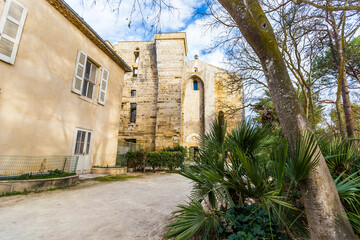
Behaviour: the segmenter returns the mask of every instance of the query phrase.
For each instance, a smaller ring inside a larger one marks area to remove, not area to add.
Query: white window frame
[[[0,60],[2,60],[7,63],[14,64],[15,62],[16,57],[23,29],[27,14],[28,10],[24,5],[15,0],[7,0],[4,7],[0,20],[0,39],[3,38],[14,43],[13,47],[12,52],[10,57],[0,53]],[[3,33],[5,25],[5,24],[7,20],[9,20],[19,26],[16,35],[15,39]],[[23,8],[22,16],[21,17],[20,21],[15,20],[15,19],[8,15],[10,8],[12,2],[13,2]]]
[[[93,131],[88,129],[80,128],[75,128],[75,135],[73,141],[73,146],[71,155],[75,156],[82,155],[83,155],[84,151],[86,151],[86,147],[87,143],[88,133],[91,133],[91,138],[89,147],[89,151],[88,155],[91,155],[91,150],[93,139]],[[78,131],[82,131],[87,133],[86,134],[84,145],[83,153],[77,154],[75,154],[76,144],[77,137]]]
[[[75,66],[74,78],[73,79],[72,91],[77,94],[81,95],[83,86],[84,79],[85,73],[86,64],[87,60],[87,54],[84,52],[80,50],[78,51],[77,60]],[[83,69],[82,76],[77,76],[78,68],[80,65]],[[80,88],[79,90],[75,88],[77,78],[81,81]],[[84,64],[80,63],[80,59],[82,53],[85,57],[85,59]]]
[[[81,90],[81,95],[90,99],[94,99],[96,85],[97,79],[98,68],[99,68],[88,56],[85,63],[84,77],[83,78]],[[87,84],[93,84],[93,90],[92,88],[91,98],[87,96],[89,87],[88,87],[87,91],[84,96],[82,92],[84,89],[83,90],[84,83],[85,81],[90,82]],[[90,62],[91,66],[90,69],[89,80],[86,80],[85,78],[86,68],[87,62]],[[92,68],[95,68],[95,71],[94,82],[91,82],[90,79],[92,75]]]
[[[101,74],[100,85],[98,99],[98,103],[102,105],[105,105],[106,99],[107,91],[109,80],[109,74],[110,74],[108,70],[104,68],[102,68]],[[102,91],[104,94],[104,99],[102,102],[101,98],[101,95]],[[102,90],[103,85],[103,82],[107,83],[106,84],[104,91],[103,88]],[[107,77],[105,80],[104,76],[104,72],[107,72]]]

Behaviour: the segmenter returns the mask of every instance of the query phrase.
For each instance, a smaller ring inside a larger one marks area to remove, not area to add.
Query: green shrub
[[[176,146],[172,148],[168,148],[164,149],[164,151],[169,152],[181,152],[183,157],[185,157],[187,153],[187,148],[179,145],[177,146]]]
[[[4,178],[4,179],[9,180],[22,180],[39,179],[56,178],[72,176],[72,175],[76,175],[76,173],[67,173],[61,170],[57,169],[53,170],[48,170],[48,173],[43,173],[39,174],[29,173],[23,174],[19,176],[13,177]]]
[[[165,153],[166,158],[165,159],[164,165],[170,169],[168,170],[172,170],[171,171],[175,168],[177,168],[181,166],[181,161],[183,157],[183,153],[181,152],[162,152]]]
[[[57,175],[61,175],[65,172],[64,171],[57,169],[53,170],[48,170],[48,171],[50,175],[55,175],[53,176]]]
[[[181,166],[181,160],[183,156],[183,152],[167,151],[160,151],[155,152],[149,152],[146,158],[147,165],[152,167],[155,171],[156,168],[168,168],[169,170],[173,170],[173,169]]]
[[[223,229],[228,240],[253,239],[278,239],[283,240],[287,239],[285,235],[280,231],[279,225],[275,222],[273,217],[270,222],[268,211],[255,205],[251,205],[247,206],[236,206],[231,208],[227,210],[223,218],[224,220]]]
[[[147,165],[150,165],[153,169],[154,171],[157,168],[161,168],[162,166],[162,152],[151,151],[153,152],[148,152],[148,154],[146,158]]]
[[[127,167],[130,168],[134,168],[134,171],[140,170],[140,169],[144,170],[145,168],[145,161],[147,153],[148,152],[146,152],[142,150],[138,150],[140,151],[128,152],[127,152],[125,156],[127,163]]]

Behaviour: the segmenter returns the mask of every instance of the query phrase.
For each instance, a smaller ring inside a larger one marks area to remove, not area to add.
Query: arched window
[[[198,90],[198,82],[199,81],[195,80],[193,82],[193,90]]]
[[[196,67],[194,67],[194,72],[198,72],[198,68]]]
[[[139,63],[139,55],[140,51],[138,47],[137,47],[135,51],[134,52],[134,61],[135,63]]]

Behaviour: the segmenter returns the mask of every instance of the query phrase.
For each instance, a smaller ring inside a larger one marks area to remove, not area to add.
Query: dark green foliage
[[[145,168],[145,161],[147,153],[148,152],[146,152],[142,150],[138,150],[140,151],[128,152],[127,152],[125,156],[127,161],[127,167],[130,168],[134,168],[134,171],[140,170],[140,169],[144,170]]]
[[[162,169],[166,167],[167,168],[171,170],[172,170],[181,166],[181,162],[183,157],[183,153],[182,152],[170,151],[153,151],[155,152],[150,152],[147,154],[146,161],[147,165],[151,166],[154,171],[157,167]]]
[[[339,195],[343,205],[346,211],[351,224],[354,230],[358,234],[360,234],[360,173],[359,169],[360,163],[360,155],[356,151],[353,145],[349,139],[339,139],[335,138],[331,139],[320,138],[318,142],[325,159],[328,167],[333,178]]]
[[[341,173],[335,180],[335,185],[348,216],[351,224],[355,232],[358,234],[360,233],[360,170],[348,176],[347,176],[345,172]]]
[[[152,167],[154,171],[156,168],[160,168],[163,164],[162,156],[161,152],[151,151],[153,152],[148,152],[146,159],[147,165]]]
[[[280,229],[279,225],[275,221],[274,223],[274,218],[270,218],[269,212],[258,206],[254,205],[247,206],[236,206],[228,209],[223,217],[224,222],[223,227],[224,234],[228,240],[238,240],[247,239],[251,240],[260,239],[258,240],[267,239],[287,239]]]
[[[317,148],[317,144],[314,135],[306,131],[303,136],[298,135],[298,138],[296,144],[296,151],[294,160],[289,162],[289,168],[291,172],[291,177],[297,182],[301,181],[308,177],[310,173],[314,170],[317,165],[319,161],[319,155],[320,153]]]
[[[208,133],[203,136],[199,159],[180,173],[194,182],[191,198],[193,202],[201,202],[205,204],[201,205],[203,213],[218,216],[222,212],[235,207],[245,206],[249,201],[263,209],[272,213],[265,212],[267,224],[275,222],[279,224],[278,228],[286,231],[290,236],[299,237],[307,237],[306,221],[302,203],[299,199],[300,195],[298,183],[306,177],[313,170],[318,161],[315,140],[311,134],[305,132],[303,137],[299,137],[296,142],[297,152],[290,154],[287,142],[279,131],[269,132],[272,128],[268,125],[261,125],[248,122],[241,122],[234,130],[227,134],[225,121],[216,120]],[[174,217],[175,221],[170,226],[170,232],[179,239],[184,239],[179,235],[183,232],[194,233],[193,225],[189,223],[188,216],[190,209],[190,205],[183,214],[179,214]],[[261,238],[269,239],[269,233],[255,226],[252,232],[239,232],[238,238],[234,234],[230,239],[257,239],[257,233]],[[207,221],[199,221],[195,229],[201,229],[206,227]],[[203,237],[200,232],[196,231],[195,239]],[[182,228],[181,232],[174,231],[175,225],[177,230]],[[254,216],[248,216],[249,222]],[[274,227],[275,235],[277,233]]]
[[[360,164],[360,155],[356,152],[354,147],[348,139],[342,139],[336,138],[329,140],[322,138],[319,141],[319,145],[329,168],[330,172],[334,179],[338,177],[342,173],[346,170],[349,174],[358,171]]]
[[[76,175],[76,173],[67,173],[63,171],[56,169],[54,170],[49,170],[48,173],[38,174],[29,173],[23,174],[17,177],[3,178],[1,179],[8,180],[23,180],[38,179],[57,178],[65,177],[70,176]]]
[[[187,240],[196,237],[196,239],[208,240],[213,239],[219,239],[221,234],[222,228],[220,224],[220,212],[206,212],[199,201],[192,201],[187,205],[179,205],[180,210],[174,212],[173,222],[168,226],[171,229],[165,234],[165,238],[173,238],[176,240]]]
[[[168,148],[164,149],[164,151],[171,152],[181,152],[183,155],[185,157],[187,153],[187,148],[179,145],[176,146],[172,148]]]
[[[249,157],[253,158],[255,153],[264,145],[266,141],[269,137],[269,129],[270,131],[269,125],[260,126],[260,125],[252,123],[248,121],[244,121],[239,123],[238,127],[232,131],[228,134],[227,139],[228,148],[230,149],[234,148],[238,148]]]
[[[180,167],[184,154],[183,152],[173,151],[156,151],[146,152],[141,150],[139,151],[126,153],[127,164],[128,168],[134,168],[134,171],[139,170],[144,170],[146,166],[152,166],[153,170],[158,169],[163,169],[167,168],[171,171],[176,168]]]
[[[279,230],[286,231],[286,235],[296,239],[307,239],[309,233],[299,186],[299,182],[307,178],[317,165],[319,160],[319,145],[323,153],[334,179],[339,195],[348,215],[350,221],[355,231],[360,234],[360,187],[359,156],[349,141],[327,141],[321,140],[317,145],[314,135],[308,132],[304,132],[296,139],[294,152],[290,152],[287,141],[279,131],[266,125],[259,125],[248,122],[241,122],[237,128],[227,134],[225,121],[216,120],[208,133],[203,136],[199,159],[185,169],[180,174],[192,180],[194,185],[189,206],[180,206],[181,210],[176,213],[167,236],[179,239],[224,239],[228,233],[228,239],[286,239]],[[215,227],[227,218],[222,215],[228,210],[234,220],[225,220],[228,224],[222,230]],[[209,225],[213,225],[215,233],[209,238],[209,231],[202,232],[202,229],[208,229]],[[250,214],[245,207],[249,202],[257,206],[259,213],[250,207]]]
[[[338,75],[338,64],[335,60],[333,54],[330,49],[326,49],[322,54],[315,57],[313,69],[313,77],[319,79],[324,83],[328,83],[332,79],[336,79]],[[345,68],[346,68],[346,72],[350,77],[355,78],[359,77],[360,63],[360,58],[359,54],[360,48],[360,35],[350,41],[345,47],[346,55],[345,54],[346,59],[346,63]]]
[[[181,162],[183,157],[183,153],[181,152],[168,152],[166,161],[165,162],[165,166],[171,170],[172,172],[172,170],[181,166]]]

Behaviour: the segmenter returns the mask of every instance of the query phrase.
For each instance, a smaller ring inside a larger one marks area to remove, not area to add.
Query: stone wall
[[[138,42],[119,42],[114,45],[114,49],[123,57],[126,62],[130,64],[132,68],[138,68],[138,74],[135,78],[132,73],[125,74],[124,82],[123,99],[119,127],[119,135],[123,139],[127,140],[132,139],[136,139],[136,142],[141,144],[144,149],[155,150],[155,132],[157,109],[157,69],[155,45],[155,42],[148,42],[140,41]],[[137,103],[137,110],[136,123],[130,123],[130,103]],[[134,53],[138,47],[139,49],[139,58],[138,63],[135,63],[135,57]],[[131,97],[131,90],[136,90],[136,96]]]
[[[181,114],[181,84],[183,81],[183,76],[185,67],[186,45],[185,33],[175,33],[171,34],[155,34],[156,54],[157,63],[158,81],[157,115],[156,124],[155,149],[157,150],[175,146],[180,144]]]
[[[232,114],[227,110],[243,106],[242,92],[229,93],[226,89],[227,72],[223,69],[211,65],[197,59],[185,63],[186,51],[186,40],[185,33],[164,33],[155,35],[155,40],[144,42],[118,42],[113,48],[133,67],[138,68],[138,76],[134,77],[130,72],[125,75],[125,83],[123,97],[123,106],[121,112],[119,138],[124,139],[135,139],[144,149],[157,150],[178,145],[187,146],[199,146],[199,136],[209,130],[211,125],[219,111],[223,111],[230,127],[234,127],[237,122],[242,118],[242,111]],[[130,103],[137,103],[137,115],[135,124],[130,124]],[[135,63],[134,53],[139,47],[140,56],[139,63]],[[198,90],[194,90],[193,81],[198,81]],[[136,90],[136,97],[131,97],[131,90]]]
[[[238,90],[235,90],[229,87],[230,76],[226,73],[217,73],[214,80],[215,90],[215,111],[217,116],[222,111],[227,122],[228,130],[234,129],[240,120],[244,119],[244,112],[243,105],[244,105],[242,89]]]

